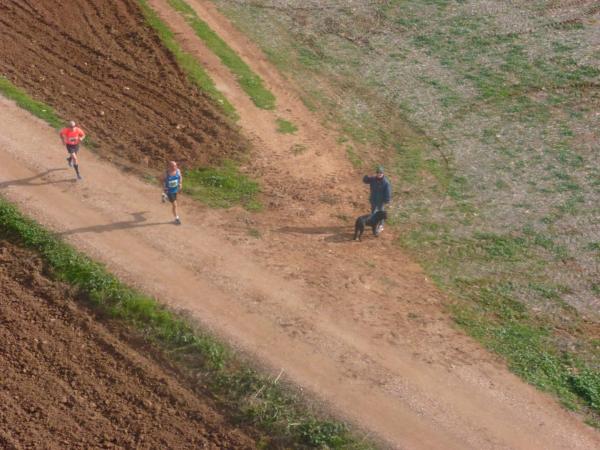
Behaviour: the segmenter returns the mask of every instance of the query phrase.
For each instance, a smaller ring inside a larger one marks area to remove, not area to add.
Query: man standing
[[[363,178],[363,182],[370,185],[370,195],[369,199],[371,206],[371,215],[378,211],[384,211],[385,205],[391,201],[391,185],[387,178],[384,175],[384,170],[382,166],[377,167],[375,176],[371,176],[365,175]],[[377,236],[383,230],[383,221],[381,223],[376,231]]]
[[[182,176],[180,170],[179,170],[175,161],[169,161],[167,169],[163,178],[163,190],[172,206],[172,211],[175,218],[174,223],[180,226],[181,222],[178,214],[177,195],[182,189]]]
[[[78,180],[82,180],[79,170],[78,159],[77,154],[79,150],[79,145],[84,139],[86,135],[82,129],[76,126],[75,121],[70,121],[68,127],[63,128],[60,132],[60,136],[66,148],[69,155],[67,160],[70,167],[74,167]]]

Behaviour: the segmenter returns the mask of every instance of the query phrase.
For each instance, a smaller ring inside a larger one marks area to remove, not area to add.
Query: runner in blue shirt
[[[163,178],[163,202],[167,198],[172,205],[172,211],[175,218],[174,223],[180,226],[181,221],[178,215],[177,195],[182,189],[182,176],[180,170],[179,170],[175,161],[170,161]]]

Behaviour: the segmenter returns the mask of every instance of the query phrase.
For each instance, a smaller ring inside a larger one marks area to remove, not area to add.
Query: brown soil
[[[155,350],[147,348],[141,351],[129,342],[114,323],[109,330],[89,311],[73,298],[66,286],[50,280],[44,274],[43,264],[37,256],[0,240],[0,386],[0,447],[7,449],[30,448],[96,448],[100,446],[104,448],[255,448],[255,442],[245,433],[226,421],[208,399],[196,394],[177,373],[155,357]]]
[[[0,72],[35,98],[53,106],[62,117],[76,119],[98,145],[100,153],[113,159],[124,158],[141,166],[162,167],[167,159],[176,159],[186,164],[195,165],[218,161],[225,157],[233,157],[245,148],[244,142],[230,122],[208,98],[189,83],[169,52],[161,46],[159,39],[145,22],[135,0],[118,0],[109,2],[83,1],[26,0],[20,1],[0,0]]]
[[[348,419],[394,448],[473,449],[499,448],[590,449],[600,446],[600,435],[554,401],[509,373],[504,364],[454,328],[442,307],[446,300],[413,262],[394,247],[390,229],[379,240],[369,236],[361,243],[351,242],[352,217],[364,212],[355,207],[367,195],[333,135],[321,126],[259,52],[206,2],[188,1],[265,80],[279,102],[276,112],[259,111],[249,102],[229,72],[213,58],[187,25],[169,11],[164,0],[151,2],[178,32],[186,47],[207,64],[212,76],[240,113],[240,125],[257,150],[248,169],[260,177],[268,207],[265,213],[251,214],[241,210],[214,211],[182,198],[182,227],[172,226],[168,209],[160,203],[158,191],[84,151],[81,155],[85,181],[74,184],[53,130],[0,98],[0,193],[78,248],[104,263],[122,279],[154,295],[172,307],[185,310],[194,319],[279,373],[327,404],[335,414]],[[287,118],[301,127],[296,135],[281,135],[275,132],[275,118]],[[306,150],[296,155],[290,148],[298,143]],[[162,129],[151,127],[160,140]]]

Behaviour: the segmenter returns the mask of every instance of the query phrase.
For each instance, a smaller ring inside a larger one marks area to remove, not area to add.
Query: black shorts
[[[66,147],[69,154],[77,153],[79,150],[79,144],[66,144]]]
[[[167,193],[168,200],[172,203],[176,201],[177,197],[177,193]]]

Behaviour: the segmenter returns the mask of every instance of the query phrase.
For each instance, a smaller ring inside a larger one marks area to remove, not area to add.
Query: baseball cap
[[[376,173],[384,173],[384,167],[380,165],[381,166],[377,166],[376,171]]]

